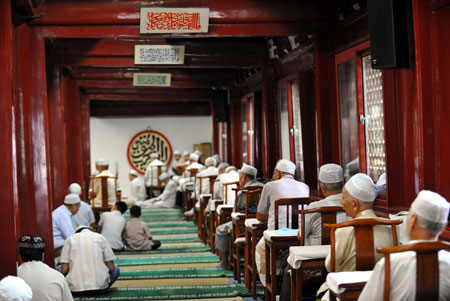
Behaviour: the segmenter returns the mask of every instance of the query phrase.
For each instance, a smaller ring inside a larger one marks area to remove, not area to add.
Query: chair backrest
[[[245,195],[246,204],[245,205],[245,218],[251,218],[257,215],[253,214],[249,214],[249,205],[253,203],[254,204],[258,205],[260,198],[262,190],[262,187],[258,186],[251,186],[247,187],[247,190],[242,191]]]
[[[199,187],[200,194],[202,194],[203,183],[203,179],[209,179],[209,184],[210,192],[209,192],[213,197],[214,195],[214,183],[217,177],[216,175],[211,175],[213,176],[197,176],[197,178],[200,182]]]
[[[162,174],[162,166],[158,166],[157,169],[157,176],[158,174],[157,179],[158,186],[162,186],[162,183],[160,179],[160,175]]]
[[[198,169],[193,168],[189,170],[190,178],[195,178],[197,174]]]
[[[441,250],[450,250],[450,243],[441,241],[435,241],[433,242],[423,242],[387,248],[377,248],[377,252],[384,254],[385,262],[385,272],[384,295],[383,300],[388,301],[390,297],[390,254],[395,253],[411,251],[416,251],[417,272],[416,281],[416,300],[439,300],[439,269],[438,252]],[[412,275],[405,275],[405,277],[409,277]]]
[[[330,268],[329,272],[335,272],[335,257],[336,253],[335,246],[335,233],[336,229],[350,226],[354,228],[355,238],[355,246],[356,268],[357,271],[363,271],[372,270],[375,264],[375,257],[374,242],[373,227],[382,225],[387,226],[391,226],[393,245],[397,247],[398,243],[397,234],[395,225],[402,223],[402,220],[390,220],[374,218],[360,218],[337,224],[325,224],[325,227],[329,227],[331,230],[331,237]]]
[[[341,212],[345,212],[343,208],[339,206],[329,206],[327,207],[322,207],[314,209],[299,210],[298,213],[301,214],[301,232],[302,234],[300,240],[300,245],[304,247],[305,237],[305,218],[306,214],[320,213],[321,217],[321,223],[322,227],[321,238],[321,245],[330,245],[331,228],[325,226],[325,224],[336,224],[337,214]]]
[[[233,182],[223,183],[225,191],[225,197],[224,204],[228,204],[228,186],[233,185],[239,185],[239,181],[237,181]]]
[[[306,205],[307,205],[313,200],[307,196],[306,198],[283,198],[275,201],[274,210],[275,208],[275,217],[274,224],[275,230],[279,230],[279,225],[280,207],[285,205],[286,213],[286,219],[287,227],[293,229],[298,229],[299,225],[298,210],[304,210]],[[288,219],[290,215],[291,219]]]
[[[117,191],[117,176],[112,177],[106,176],[100,176],[96,175],[98,176],[91,176],[92,184],[93,182],[93,188],[91,189],[94,189],[95,181],[101,180],[101,198],[102,202],[100,208],[108,209],[109,208],[109,204],[108,183],[108,179],[110,178],[114,178],[115,187],[115,191]],[[95,197],[91,199],[91,201],[92,207],[96,207],[95,204]]]

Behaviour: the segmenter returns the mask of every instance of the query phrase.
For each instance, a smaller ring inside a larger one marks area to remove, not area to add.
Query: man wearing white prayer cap
[[[273,181],[265,185],[263,189],[257,211],[257,219],[263,222],[268,221],[268,230],[274,230],[275,224],[275,201],[284,198],[294,198],[309,197],[309,187],[304,183],[295,180],[294,177],[296,170],[296,165],[292,162],[286,159],[282,159],[277,162],[273,176]],[[266,285],[265,258],[265,242],[263,237],[257,244],[255,256],[256,256],[256,262],[260,279],[264,286]],[[286,228],[288,221],[286,215],[285,210],[281,210],[278,218],[279,224],[279,228]]]
[[[448,220],[450,204],[447,200],[437,193],[423,189],[417,196],[410,208],[406,227],[408,235],[410,239],[409,244],[414,244],[419,242],[436,241],[446,226]],[[389,300],[416,300],[416,278],[417,272],[415,252],[403,252],[401,253],[395,253],[390,255],[390,289]],[[359,300],[383,300],[385,268],[385,261],[383,257],[376,265],[370,278],[360,296]],[[450,300],[450,253],[446,251],[441,251],[438,253],[439,269],[439,300]]]
[[[54,247],[55,257],[58,257],[67,238],[74,234],[74,229],[72,221],[72,216],[77,213],[81,205],[80,203],[81,201],[80,197],[76,194],[69,194],[65,196],[64,203],[55,209],[52,213],[53,243]]]
[[[358,173],[348,180],[343,189],[341,203],[347,215],[356,219],[377,218],[373,210],[373,203],[376,198],[376,192],[375,185],[370,177],[365,174]],[[354,231],[354,227],[346,227],[335,230],[335,272],[355,271],[356,265]],[[376,226],[373,228],[374,242],[374,249],[375,261],[379,260],[383,255],[376,252],[376,248],[390,247],[393,246],[393,241],[391,227],[387,226]],[[325,282],[318,291],[318,295],[326,293],[322,300],[328,300],[329,296],[327,286]],[[325,267],[330,270],[330,254],[327,255],[325,263]]]
[[[108,205],[111,206],[116,202],[116,180],[115,175],[108,170],[109,166],[108,160],[102,159],[96,161],[96,166],[99,174],[95,176],[93,183],[93,189],[92,193],[95,195],[94,204],[95,207],[99,207],[102,206],[102,182],[101,178],[107,177],[108,202]]]
[[[135,203],[139,201],[144,201],[146,198],[146,188],[143,179],[141,178],[136,170],[130,170],[129,176],[130,184],[130,195],[128,198],[129,204],[126,204],[130,206],[137,204]]]
[[[229,263],[228,259],[229,249],[229,244],[230,236],[228,232],[229,229],[232,229],[232,221],[222,224],[216,228],[215,244],[215,248],[220,251],[220,262],[216,266],[219,268],[229,269]],[[257,169],[252,166],[244,164],[241,169],[239,173],[239,187],[263,187],[264,185],[256,180],[257,173]],[[240,190],[238,193],[237,207],[238,211],[236,212],[245,214],[245,195]],[[256,214],[256,207],[249,207],[249,214]]]
[[[154,186],[158,186],[158,178],[159,176],[158,171],[160,167],[161,169],[161,173],[166,171],[166,167],[164,163],[163,162],[159,160],[159,154],[157,153],[153,153],[151,154],[150,155],[150,161],[148,165],[147,166],[144,177],[145,185],[147,187]]]
[[[176,203],[176,199],[177,185],[175,181],[171,179],[171,175],[165,172],[160,175],[160,180],[165,184],[164,189],[162,193],[158,196],[146,201],[140,202],[135,203],[142,208],[174,208]]]
[[[89,204],[81,200],[80,207],[78,211],[75,215],[72,216],[72,221],[74,229],[81,225],[88,225],[93,226],[94,222],[95,224],[95,219],[92,208]],[[81,199],[82,195],[82,190],[81,186],[77,183],[72,183],[68,188],[68,193],[71,194],[77,194],[80,198]]]
[[[182,155],[181,157],[181,153],[179,150],[175,150],[171,164],[171,168],[169,169],[171,174],[177,175],[181,174],[181,168],[177,167],[179,164],[183,162]]]
[[[205,177],[214,176],[218,176],[218,169],[214,166],[216,166],[216,160],[212,157],[208,157],[205,161],[205,169],[197,173],[197,178],[195,182],[195,189],[197,198],[199,201],[201,193],[202,194],[209,194],[211,193],[210,184],[210,179],[208,178],[202,178]],[[201,184],[202,188],[200,192],[200,182],[201,180]]]
[[[214,184],[214,195],[212,199],[217,200],[223,200],[224,197],[223,192],[223,186],[220,181],[222,174],[224,174],[227,167],[229,167],[229,164],[225,162],[223,162],[218,165],[218,175]],[[209,208],[210,210],[214,210],[214,208]]]
[[[14,276],[5,276],[0,282],[0,301],[31,301],[33,295],[32,290],[28,284],[22,279],[18,277]]]

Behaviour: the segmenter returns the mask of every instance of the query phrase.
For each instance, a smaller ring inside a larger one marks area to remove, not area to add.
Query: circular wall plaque
[[[128,145],[127,152],[127,157],[131,167],[137,171],[141,174],[145,174],[146,167],[150,161],[150,154],[154,153],[158,153],[160,157],[159,161],[160,160],[168,166],[170,164],[172,157],[172,148],[170,143],[168,139],[162,134],[158,132],[150,130],[148,130],[137,133],[131,140]]]

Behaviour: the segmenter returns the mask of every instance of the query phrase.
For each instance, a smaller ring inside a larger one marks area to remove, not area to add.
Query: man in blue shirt
[[[64,203],[52,212],[53,235],[54,243],[54,256],[57,257],[61,254],[61,251],[66,239],[75,233],[73,226],[72,220],[72,216],[77,213],[80,207],[80,203],[81,201],[78,195],[74,194],[69,194],[65,196]]]

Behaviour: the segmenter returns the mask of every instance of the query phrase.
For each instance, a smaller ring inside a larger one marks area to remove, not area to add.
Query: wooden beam
[[[199,101],[192,101],[188,103],[160,102],[145,103],[141,102],[121,102],[113,101],[115,102],[105,101],[91,101],[91,116],[144,116],[167,115],[201,116],[209,116],[211,113],[209,102]]]
[[[100,88],[131,88],[136,90],[136,92],[141,91],[149,90],[150,91],[155,88],[147,87],[137,87],[133,86],[132,80],[79,80],[78,83],[80,87],[85,88],[91,87]],[[200,81],[200,80],[188,81],[171,80],[171,89],[203,88],[222,87],[230,85],[230,81],[218,81],[213,79]]]
[[[84,92],[88,94],[108,94],[112,95],[133,96],[148,97],[157,98],[161,97],[164,99],[170,98],[183,100],[198,99],[211,99],[211,90],[207,89],[180,89],[162,88],[156,87],[140,90],[138,91],[133,88],[132,89],[124,88],[104,88],[88,87],[84,88]]]
[[[186,102],[198,100],[208,100],[208,101],[212,98],[210,97],[198,95],[181,95],[177,96],[172,93],[168,93],[146,94],[137,94],[133,91],[134,94],[112,94],[105,90],[103,94],[88,94],[88,98],[91,100],[116,101],[150,101],[148,102],[157,101],[164,101],[168,102],[172,101],[177,102]],[[173,92],[179,89],[174,89]]]

